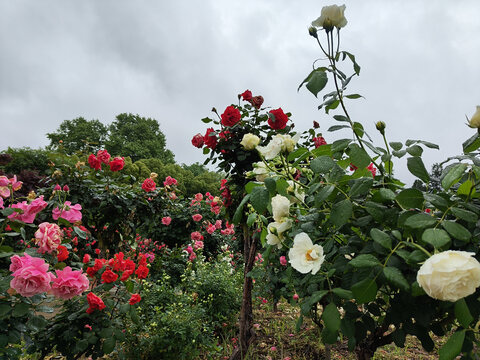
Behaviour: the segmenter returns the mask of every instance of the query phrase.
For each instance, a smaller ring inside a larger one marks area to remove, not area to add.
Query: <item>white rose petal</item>
[[[249,133],[244,135],[241,142],[239,143],[247,150],[253,150],[260,142],[260,138],[253,134]]]
[[[325,259],[322,245],[314,245],[309,236],[305,233],[301,233],[295,236],[293,246],[288,252],[289,261],[293,268],[304,274],[311,272],[313,275],[317,273]]]
[[[336,5],[329,5],[331,6],[326,6],[322,8],[321,12],[321,16],[312,22],[312,26],[328,29],[332,29],[334,27],[340,28],[344,27],[347,23],[347,21],[344,15],[345,5],[340,6]]]
[[[432,255],[420,268],[417,274],[417,281],[422,288],[430,297],[441,300],[454,302],[458,300],[474,293],[480,284],[480,263],[473,257],[474,253],[462,251],[454,251],[451,250]]]
[[[263,182],[268,176],[269,172],[264,162],[258,162],[253,164],[254,169],[253,172],[256,178],[256,181],[261,182]]]
[[[282,222],[285,218],[289,216],[290,200],[287,198],[281,195],[276,195],[276,196],[272,198],[271,203],[272,207],[273,219],[277,222]]]

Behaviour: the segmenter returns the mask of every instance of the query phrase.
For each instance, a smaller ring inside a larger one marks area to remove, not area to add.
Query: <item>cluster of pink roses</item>
[[[81,212],[82,208],[80,204],[78,204],[72,205],[70,201],[65,201],[61,208],[57,207],[53,209],[52,216],[54,220],[59,220],[57,219],[62,218],[72,223],[74,223],[81,220],[82,218],[82,214]]]
[[[89,286],[89,282],[87,278],[80,270],[74,271],[68,266],[61,270],[56,270],[56,276],[49,271],[49,266],[43,258],[32,257],[25,253],[24,256],[15,255],[11,257],[11,264],[9,269],[12,273],[13,278],[10,283],[11,288],[24,297],[30,297],[44,292],[51,291],[57,297],[64,299],[70,299],[77,295],[82,294]]]
[[[0,176],[0,208],[3,209],[4,207],[3,202],[3,198],[8,198],[14,190],[15,191],[16,191],[20,189],[22,185],[22,181],[17,181],[17,177],[15,175],[14,177],[9,179],[5,176]]]
[[[123,169],[124,165],[124,157],[116,157],[112,159],[110,155],[107,150],[98,150],[96,157],[93,153],[89,155],[88,159],[88,163],[90,167],[96,170],[101,170],[103,164],[109,165],[111,171],[115,172]]]

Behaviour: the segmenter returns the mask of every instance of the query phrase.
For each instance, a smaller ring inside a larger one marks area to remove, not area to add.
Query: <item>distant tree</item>
[[[148,159],[155,158],[159,159],[165,164],[174,163],[174,155],[170,150],[166,149],[166,141],[165,136],[161,131],[157,120],[136,115],[123,113],[117,116],[115,121],[109,127],[110,134],[106,146],[107,150],[114,156],[130,156],[133,162],[143,159]]]
[[[87,120],[82,117],[79,117],[72,120],[64,120],[56,131],[51,133],[47,133],[47,138],[50,140],[49,149],[54,150],[62,150],[67,154],[73,154],[79,152],[85,153],[90,152],[95,152],[104,147],[108,134],[108,128],[98,120]]]
[[[442,165],[438,163],[434,163],[432,166],[430,176],[430,180],[428,188],[428,192],[432,193],[436,193],[436,192],[441,190],[441,180],[443,169]],[[412,187],[418,189],[422,191],[427,191],[427,189],[425,185],[421,181],[417,179],[413,183]]]

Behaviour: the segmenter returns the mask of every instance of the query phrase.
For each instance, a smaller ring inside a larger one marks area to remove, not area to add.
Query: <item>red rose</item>
[[[132,305],[133,305],[141,301],[141,296],[138,294],[132,294],[131,299],[130,297],[129,304]]]
[[[90,167],[96,170],[101,170],[101,161],[97,159],[97,158],[94,154],[90,154],[88,158],[88,162]]]
[[[97,153],[97,159],[101,162],[105,164],[109,164],[109,161],[111,156],[108,152],[107,150],[99,150]]]
[[[89,276],[93,278],[97,272],[94,267],[88,267],[86,271]]]
[[[194,147],[201,148],[204,144],[204,138],[200,133],[196,133],[198,134],[194,135],[191,141]]]
[[[62,245],[59,245],[57,248],[57,259],[59,262],[63,261],[67,259],[69,255],[69,253],[66,247]]]
[[[118,275],[110,270],[108,269],[105,271],[104,271],[101,277],[102,281],[106,283],[111,283],[117,280],[118,279]]]
[[[208,148],[215,149],[217,142],[217,137],[215,132],[213,128],[208,128],[204,137],[204,143]]]
[[[280,108],[269,111],[269,115],[268,124],[269,124],[271,128],[275,130],[284,129],[287,123],[288,119],[287,115],[285,114],[281,108]]]
[[[245,90],[247,91],[244,91],[241,95],[244,101],[248,101],[252,100],[252,92],[249,90]]]
[[[226,140],[231,136],[231,132],[227,130],[226,130],[224,131],[223,131],[219,133],[219,137],[225,140]]]
[[[128,278],[133,274],[133,271],[127,270],[123,272],[121,277],[120,279],[121,281],[125,281],[129,279]]]
[[[83,263],[86,264],[91,260],[91,258],[89,254],[85,254],[82,260]]]
[[[88,300],[89,308],[85,311],[89,314],[90,314],[95,310],[102,310],[106,307],[104,303],[101,298],[90,292],[91,293],[87,294],[87,302]]]
[[[110,170],[114,172],[118,171],[123,169],[124,165],[124,158],[122,157],[116,157],[109,163],[110,167]]]
[[[264,100],[262,96],[256,96],[251,99],[252,106],[253,104],[255,108],[259,109],[263,103],[264,101]]]
[[[150,178],[146,178],[148,179],[145,179],[141,187],[144,191],[149,192],[154,191],[156,188],[156,184],[154,180]]]
[[[314,143],[316,149],[317,148],[320,146],[328,144],[327,143],[323,137],[321,136],[317,137],[315,137],[312,139]]]
[[[225,110],[223,114],[221,116],[221,121],[222,125],[229,127],[235,126],[234,125],[238,122],[239,122],[241,118],[241,114],[239,110],[236,108],[232,106],[228,106]]]
[[[138,277],[140,279],[144,279],[148,276],[149,270],[146,266],[140,265],[137,269],[135,273]]]

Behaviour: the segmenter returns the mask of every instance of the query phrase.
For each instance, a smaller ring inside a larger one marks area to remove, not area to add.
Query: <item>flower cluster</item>
[[[112,159],[110,155],[107,150],[98,150],[96,157],[95,154],[90,154],[88,158],[88,163],[91,168],[97,170],[102,170],[102,164],[108,165],[113,173],[122,170],[125,162],[123,157],[116,157]]]

